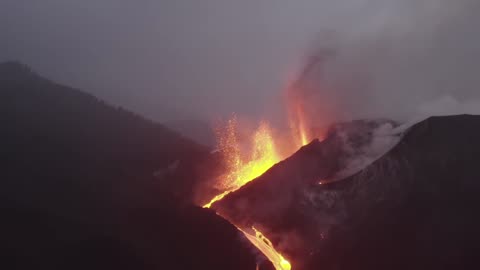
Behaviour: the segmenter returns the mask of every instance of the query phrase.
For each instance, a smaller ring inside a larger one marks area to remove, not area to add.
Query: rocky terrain
[[[329,180],[345,167],[346,146],[356,142],[357,149],[369,144],[368,139],[363,141],[356,134],[359,129],[362,134],[371,129],[363,122],[361,129],[350,124],[341,128],[346,136],[333,133],[322,142],[314,141],[252,182],[212,206],[222,215],[245,228],[253,225],[260,229],[273,242],[277,249],[290,259],[295,269],[472,269],[480,266],[474,255],[480,234],[476,230],[480,225],[478,210],[480,206],[480,172],[477,167],[477,157],[480,153],[480,116],[459,115],[457,116],[431,117],[397,134],[399,141],[383,155],[350,176]],[[363,157],[357,154],[355,160]]]

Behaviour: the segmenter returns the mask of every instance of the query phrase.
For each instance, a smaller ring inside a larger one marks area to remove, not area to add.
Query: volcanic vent
[[[358,121],[334,126],[324,141],[315,140],[269,170],[259,177],[212,204],[212,208],[243,231],[261,232],[262,238],[287,260],[292,262],[292,269],[438,269],[449,265],[457,269],[466,268],[477,263],[474,255],[480,221],[475,213],[475,207],[479,205],[480,175],[473,157],[480,155],[480,116],[452,116],[428,118],[405,131],[389,121]],[[388,152],[365,157],[369,149],[375,146],[380,139]],[[284,269],[277,262],[276,269]]]
[[[237,226],[254,245],[272,262],[276,269],[283,270],[292,268],[289,262],[282,254],[287,251],[289,258],[295,258],[296,253],[303,254],[308,250],[307,245],[301,240],[312,236],[312,227],[317,226],[319,222],[300,217],[295,208],[300,209],[296,202],[302,201],[299,195],[302,189],[314,189],[321,181],[329,180],[334,181],[339,175],[340,169],[348,169],[359,155],[366,155],[366,151],[380,136],[377,130],[393,131],[394,123],[387,121],[355,121],[351,123],[333,125],[325,141],[314,140],[308,145],[303,147],[286,160],[274,165],[279,159],[279,155],[275,151],[273,139],[266,124],[262,123],[254,137],[254,150],[252,157],[248,163],[242,163],[237,147],[238,143],[234,135],[235,121],[231,120],[228,124],[226,135],[219,145],[224,146],[223,152],[227,154],[227,160],[233,169],[229,170],[227,175],[223,177],[227,189],[215,197],[203,207],[212,207],[222,216]],[[393,141],[389,132],[389,143],[398,141],[398,133]],[[368,161],[379,157],[371,155],[363,158]],[[298,230],[303,233],[291,237],[294,230]],[[285,236],[291,239],[285,242]]]
[[[269,169],[275,164],[281,160],[279,152],[275,144],[272,132],[267,122],[261,122],[251,139],[250,145],[252,150],[250,154],[246,159],[242,154],[237,132],[237,122],[234,116],[223,129],[219,130],[219,152],[221,153],[226,164],[226,173],[218,178],[221,180],[217,184],[221,192],[213,197],[209,202],[202,206],[209,209],[213,204],[222,200],[228,195],[236,191],[248,183],[252,181]],[[281,254],[277,252],[269,239],[258,229],[254,227],[242,227],[236,226],[254,246],[266,256],[277,270],[291,270],[291,265]]]

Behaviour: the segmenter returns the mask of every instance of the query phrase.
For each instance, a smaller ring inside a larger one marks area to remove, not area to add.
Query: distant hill
[[[2,265],[4,269],[121,269],[193,269],[197,264],[212,269],[253,269],[256,263],[250,246],[241,242],[237,230],[212,212],[189,205],[193,195],[193,187],[202,177],[197,168],[210,158],[209,149],[194,142],[163,126],[141,117],[122,108],[113,107],[87,93],[51,81],[40,76],[26,66],[15,62],[0,64],[0,153],[1,157],[0,178],[0,205],[2,220],[0,225],[1,251],[8,259],[0,262],[14,264],[9,267]]]

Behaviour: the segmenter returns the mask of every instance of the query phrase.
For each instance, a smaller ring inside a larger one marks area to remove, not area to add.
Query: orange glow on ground
[[[249,155],[243,155],[237,134],[237,124],[235,116],[228,121],[225,129],[218,135],[218,145],[227,166],[227,173],[218,179],[217,188],[221,192],[202,207],[206,208],[210,208],[212,204],[221,200],[230,193],[235,191],[260,176],[285,157],[286,154],[290,155],[302,147],[310,143],[312,139],[317,138],[319,131],[314,129],[312,124],[313,118],[310,111],[306,108],[307,101],[303,91],[299,91],[303,88],[301,79],[308,75],[318,62],[315,57],[305,68],[300,75],[300,79],[293,83],[286,91],[288,117],[291,135],[289,141],[277,140],[273,137],[271,128],[267,122],[261,122],[259,126],[250,138],[250,144],[251,146]],[[276,270],[291,270],[291,264],[279,253],[274,248],[270,240],[265,237],[260,231],[253,227],[249,230],[255,233],[248,233],[237,227],[250,241],[254,245],[272,262]],[[274,143],[277,143],[283,149],[277,149]],[[319,184],[324,184],[321,180]],[[282,155],[278,155],[281,151]]]

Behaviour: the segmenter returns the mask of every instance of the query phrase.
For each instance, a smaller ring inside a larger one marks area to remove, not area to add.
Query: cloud
[[[307,109],[312,119],[319,119],[317,125],[342,120],[385,117],[401,121],[408,121],[420,114],[469,113],[478,113],[478,103],[469,100],[480,100],[480,93],[477,89],[480,85],[480,38],[477,34],[476,25],[480,24],[480,18],[476,15],[480,10],[480,3],[470,0],[451,1],[441,0],[402,1],[398,0],[388,1],[364,1],[357,12],[349,11],[351,16],[344,18],[347,23],[335,19],[324,25],[327,34],[320,34],[312,47],[310,58],[315,57],[319,59],[314,69],[302,78],[302,85],[300,89],[307,105]]]

